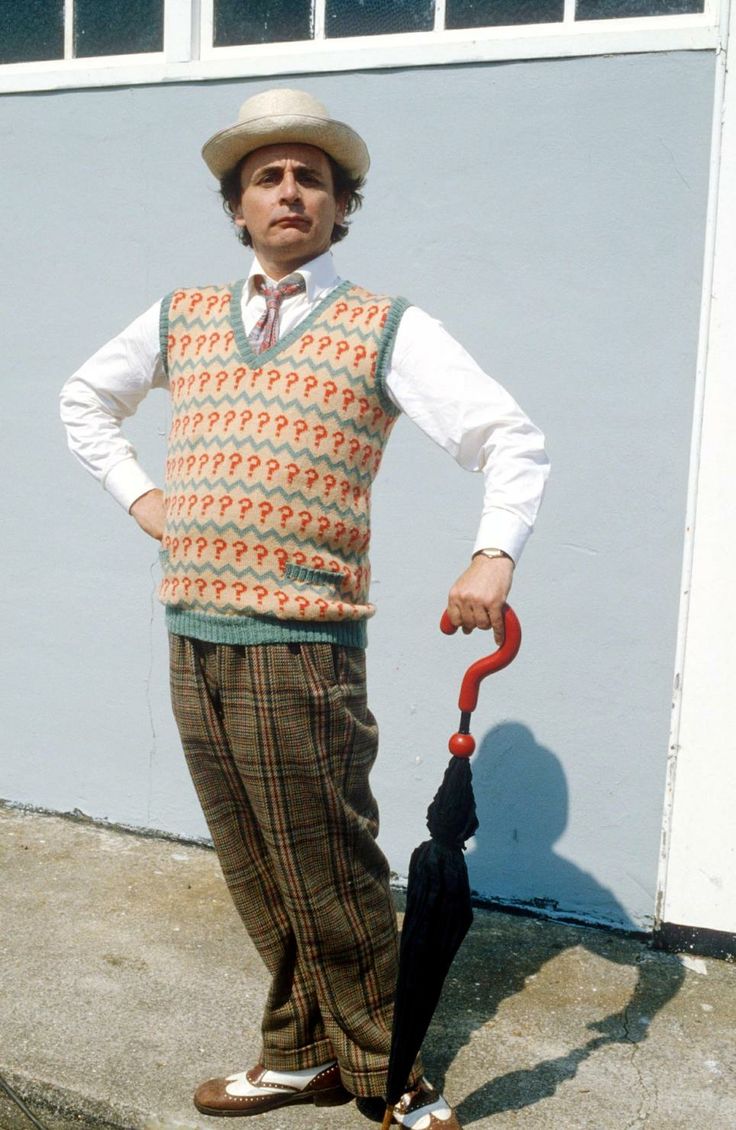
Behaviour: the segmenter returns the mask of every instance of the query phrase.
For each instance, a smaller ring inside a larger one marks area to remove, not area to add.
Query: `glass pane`
[[[312,0],[214,0],[214,46],[219,47],[236,45],[305,40],[313,37]]]
[[[701,13],[705,10],[703,0],[578,0],[576,7],[576,19],[601,19],[694,13]]]
[[[326,37],[368,36],[372,35],[433,30],[434,22],[434,0],[327,0],[326,11]]]
[[[129,0],[114,4],[102,4],[97,0],[74,0],[74,52],[76,57],[86,57],[163,51],[163,0]]]
[[[15,0],[0,0],[0,63],[28,62],[64,58],[64,31],[63,26],[64,0],[24,0],[23,4]]]
[[[511,0],[447,0],[445,27],[449,29],[473,27],[503,26],[563,21],[564,0],[520,0],[516,3]]]

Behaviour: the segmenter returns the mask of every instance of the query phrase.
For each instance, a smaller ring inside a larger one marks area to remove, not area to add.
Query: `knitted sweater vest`
[[[214,642],[251,643],[285,640],[322,640],[365,646],[365,619],[375,611],[368,601],[371,486],[380,464],[383,448],[399,412],[384,391],[384,371],[406,300],[376,296],[347,282],[339,285],[298,326],[265,352],[254,354],[241,321],[242,284],[176,291],[162,302],[162,352],[168,372],[173,410],[166,469],[166,526],[161,553],[163,578],[160,589],[170,631]]]

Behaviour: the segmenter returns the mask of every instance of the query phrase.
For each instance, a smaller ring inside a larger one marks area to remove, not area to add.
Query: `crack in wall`
[[[150,609],[148,639],[148,651],[149,659],[148,668],[144,680],[146,704],[151,735],[151,743],[148,755],[148,766],[146,800],[146,821],[150,823],[152,811],[153,771],[154,762],[157,752],[157,736],[151,694],[151,686],[153,674],[154,658],[153,636],[156,604],[156,597],[158,586],[154,571],[158,565],[155,560],[150,567],[152,586],[150,593]]]

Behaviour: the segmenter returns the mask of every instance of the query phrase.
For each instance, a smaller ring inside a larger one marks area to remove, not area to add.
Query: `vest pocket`
[[[334,571],[313,569],[286,563],[284,574],[284,578],[312,585],[340,589],[342,582],[342,574]]]

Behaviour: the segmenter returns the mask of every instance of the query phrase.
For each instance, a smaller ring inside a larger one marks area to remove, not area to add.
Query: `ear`
[[[246,222],[243,215],[242,198],[237,200],[232,200],[230,205],[231,209],[232,220],[235,227],[241,230],[246,230]]]
[[[344,221],[348,202],[348,194],[345,193],[336,198],[336,222],[341,225]]]

